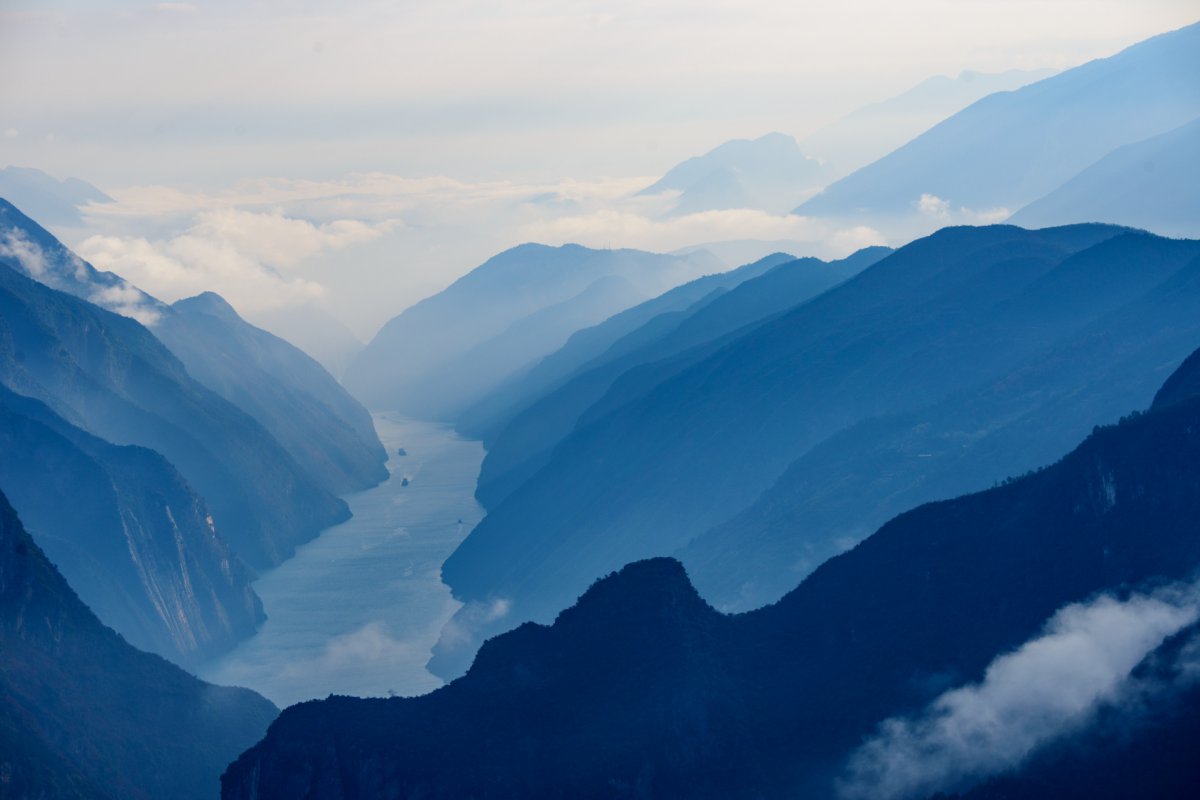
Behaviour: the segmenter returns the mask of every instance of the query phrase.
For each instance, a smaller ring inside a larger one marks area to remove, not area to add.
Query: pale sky
[[[260,176],[331,177],[362,170],[461,178],[587,178],[653,174],[727,139],[779,130],[798,136],[866,102],[887,97],[933,74],[1074,65],[1197,19],[1196,0],[823,0],[764,2],[721,0],[590,1],[544,0],[401,2],[121,2],[117,0],[3,0],[0,4],[0,130],[7,159],[111,185],[150,182],[205,183]]]
[[[865,104],[892,96],[934,74],[1072,66],[1197,20],[1196,0],[793,0],[762,2],[723,0],[344,2],[129,2],[94,0],[0,0],[0,164],[30,166],[95,183],[120,201],[92,215],[87,230],[58,232],[97,266],[116,270],[166,300],[214,288],[249,315],[291,304],[317,304],[368,338],[384,320],[504,248],[529,240],[665,249],[729,237],[818,241],[826,255],[874,242],[871,230],[824,230],[796,217],[736,211],[669,220],[630,194],[679,161],[734,138],[780,131],[800,137]]]

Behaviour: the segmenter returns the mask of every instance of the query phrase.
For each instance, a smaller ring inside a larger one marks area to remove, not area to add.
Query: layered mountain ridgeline
[[[697,276],[719,270],[720,264],[703,252],[686,256],[659,255],[630,250],[591,250],[574,244],[555,248],[528,243],[495,256],[441,292],[417,304],[388,322],[352,364],[345,377],[346,386],[369,407],[396,410],[424,419],[451,420],[510,377],[561,346],[574,331],[593,325],[633,304],[648,299]]]
[[[322,529],[348,516],[347,506],[312,479],[258,422],[190,377],[181,363],[142,324],[36,282],[15,269],[10,256],[0,256],[0,382],[16,393],[41,400],[67,421],[114,444],[137,444],[157,451],[168,459],[208,504],[219,530],[238,555],[255,567],[277,564]]]
[[[1004,217],[1051,192],[1117,148],[1173,130],[1200,116],[1200,87],[1194,77],[1200,69],[1200,23],[1141,42],[1109,58],[1096,60],[1017,90],[990,95],[939,124],[888,155],[834,183],[795,210],[802,215],[846,219],[900,235],[913,235],[952,222],[971,222]]]
[[[0,388],[0,484],[43,549],[84,601],[98,616],[134,645],[183,664],[197,664],[253,634],[263,617],[260,603],[250,586],[250,573],[219,536],[204,502],[162,455],[140,447],[111,445],[69,424],[43,404]]]
[[[194,378],[258,420],[300,465],[330,490],[339,495],[372,487],[387,478],[386,455],[368,412],[318,363],[285,341],[244,321],[219,295],[208,293],[176,302],[152,331],[182,362]]]
[[[897,96],[860,108],[835,122],[804,137],[798,144],[803,151],[829,164],[834,177],[838,177],[878,159],[985,96],[996,92],[1011,91],[1051,75],[1054,69],[1008,70],[997,74],[965,70],[953,78],[943,75],[932,76]]]
[[[947,229],[905,247],[831,290],[718,346],[676,374],[659,362],[625,374],[555,449],[544,467],[495,506],[444,565],[443,578],[467,605],[453,628],[459,635],[481,606],[502,602],[509,615],[489,620],[485,636],[527,619],[548,620],[595,578],[634,559],[677,552],[696,538],[749,506],[810,450],[828,497],[799,523],[772,532],[772,541],[789,541],[786,558],[750,539],[723,550],[713,569],[730,577],[715,581],[705,572],[703,588],[724,606],[748,607],[742,590],[792,585],[822,559],[805,563],[806,547],[831,555],[870,532],[860,520],[880,522],[903,508],[891,496],[902,491],[912,504],[977,489],[1032,466],[1025,450],[1045,460],[1063,453],[1096,423],[1113,420],[1130,407],[1147,404],[1166,373],[1188,354],[1199,307],[1190,283],[1200,243],[1170,241],[1109,226],[1082,226],[1034,231],[997,226]],[[890,462],[873,451],[892,447],[890,437],[914,436],[910,419],[976,395],[987,401],[931,432],[949,437],[935,449],[904,450]],[[1152,357],[1113,381],[1091,382],[1106,375],[1114,340]],[[450,675],[467,666],[473,646],[459,637],[439,648],[435,667]],[[858,425],[866,464],[842,463],[838,447],[818,448]],[[943,486],[922,476],[944,465]],[[925,455],[944,452],[936,467]]]
[[[90,203],[105,203],[114,202],[112,198],[96,187],[77,178],[68,178],[61,181],[38,169],[10,166],[0,169],[0,197],[8,198],[19,204],[36,217],[51,225],[77,226],[82,223],[81,209]]]
[[[1195,210],[1200,207],[1200,117],[1181,127],[1149,139],[1119,148],[1086,169],[1054,191],[1020,210],[1009,220],[1015,224],[1032,227],[1087,221],[1120,223],[1145,228],[1162,235],[1200,237],[1200,223]]]
[[[777,599],[806,573],[906,508],[986,487],[1006,475],[1019,474],[1054,459],[1095,424],[1116,420],[1126,409],[1147,406],[1163,376],[1187,354],[1200,335],[1200,249],[1195,242],[1175,242],[1130,233],[1080,253],[1022,291],[1005,309],[1029,315],[998,317],[1018,335],[1031,335],[1043,325],[1036,303],[1053,304],[1055,317],[1088,321],[1019,365],[916,411],[875,416],[838,433],[793,462],[773,486],[744,511],[693,540],[679,553],[701,592],[727,610],[749,609]]]
[[[710,354],[730,338],[849,279],[892,252],[886,248],[866,248],[845,259],[828,263],[814,258],[787,260],[760,274],[760,261],[745,268],[753,271],[734,285],[709,292],[684,308],[661,311],[618,338],[596,356],[573,364],[571,372],[555,387],[527,401],[527,407],[515,415],[492,441],[484,439],[489,451],[482,466],[476,496],[485,507],[493,508],[549,461],[554,448],[579,427],[632,400],[656,384]],[[558,365],[575,357],[566,347],[543,362]],[[638,307],[660,308],[659,299]],[[708,282],[724,276],[713,276],[694,283]],[[743,278],[739,269],[728,275]],[[530,376],[541,371],[542,364]]]
[[[278,709],[253,691],[210,686],[156,656],[136,650],[95,618],[23,529],[8,502],[0,494],[0,776],[0,792],[6,797],[104,798],[114,800],[149,800],[153,798],[208,798],[216,794],[218,775],[231,758],[260,738]]]
[[[765,210],[774,213],[784,213],[829,182],[829,169],[827,165],[802,153],[794,138],[783,133],[770,133],[753,140],[740,139],[726,142],[703,155],[687,159],[666,172],[664,176],[638,194],[647,195],[678,192],[671,208],[671,214],[690,214],[713,210],[744,208]]]
[[[365,489],[386,478],[385,455],[368,413],[326,370],[294,346],[244,321],[223,299],[211,292],[167,306],[112,273],[99,271],[64,247],[57,239],[6,201],[0,200],[0,252],[9,256],[7,263],[42,283],[144,323],[182,361],[192,378],[243,410],[260,423],[310,476],[329,493],[340,494]]]
[[[678,563],[664,558],[636,563],[596,583],[549,627],[529,623],[486,643],[466,676],[423,698],[367,700],[336,698],[293,706],[273,723],[265,739],[233,763],[221,780],[225,800],[320,797],[357,798],[444,797],[832,797],[842,790],[854,753],[885,719],[918,713],[953,687],[975,685],[1002,654],[1060,628],[1042,626],[1074,602],[1104,609],[1158,585],[1191,578],[1200,561],[1194,522],[1200,510],[1200,398],[1192,396],[1099,430],[1055,465],[985,492],[918,508],[895,519],[851,551],[829,561],[774,606],[736,616],[723,616],[701,601]],[[1034,672],[1016,685],[1023,710],[1055,705]],[[1138,636],[1148,651],[1159,644],[1169,629]],[[864,796],[888,796],[881,786],[861,788]],[[944,754],[932,749],[919,755],[934,761]],[[1177,609],[1179,623],[1193,613]]]
[[[560,386],[588,363],[610,351],[615,343],[657,319],[655,326],[665,324],[676,314],[685,314],[689,308],[717,297],[722,293],[795,257],[784,253],[774,253],[742,267],[697,278],[610,317],[599,324],[574,332],[562,347],[545,357],[527,372],[511,378],[464,412],[456,421],[456,429],[466,437],[480,439],[489,449],[496,437],[512,419],[532,402]]]

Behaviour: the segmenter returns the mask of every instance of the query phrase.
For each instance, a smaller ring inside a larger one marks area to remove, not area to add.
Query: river
[[[443,626],[460,606],[440,579],[440,565],[485,513],[472,496],[484,452],[480,443],[459,438],[449,426],[411,420],[388,414],[376,414],[375,426],[389,454],[390,478],[376,488],[345,497],[354,515],[351,520],[323,531],[319,537],[301,547],[293,558],[263,575],[253,584],[269,617],[257,634],[228,654],[200,669],[200,676],[214,683],[252,688],[281,706],[334,694],[373,696],[424,694],[443,684],[424,667]],[[402,446],[408,455],[396,455]]]

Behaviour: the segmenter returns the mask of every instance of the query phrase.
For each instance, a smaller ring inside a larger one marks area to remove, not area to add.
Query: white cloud
[[[497,621],[507,617],[511,609],[511,601],[504,598],[498,598],[486,601],[474,601],[463,606],[442,628],[437,649],[447,654],[455,653],[466,647],[475,648],[478,643],[477,633]]]
[[[109,286],[97,286],[88,298],[89,301],[106,309],[134,319],[148,327],[152,327],[161,320],[161,311],[155,305],[148,301],[144,293],[129,283],[123,281]]]
[[[658,218],[618,208],[604,208],[590,213],[535,221],[522,228],[525,238],[550,244],[573,242],[595,247],[628,247],[657,251],[670,251],[700,243],[733,240],[792,240],[812,243],[814,251],[830,255],[845,255],[865,243],[881,243],[880,234],[863,226],[839,231],[823,221],[791,214],[779,215],[752,209],[715,210],[666,218]]]
[[[885,243],[879,232],[864,226],[839,229],[822,220],[739,208],[668,217],[672,195],[642,196],[636,193],[655,179],[648,176],[591,180],[470,182],[442,176],[416,178],[381,172],[362,172],[330,180],[267,178],[240,182],[223,190],[187,191],[153,184],[109,191],[117,202],[91,205],[86,209],[91,229],[104,231],[76,245],[92,262],[123,275],[157,296],[172,299],[210,289],[222,294],[256,322],[270,328],[273,322],[255,312],[318,305],[368,340],[385,320],[438,290],[500,251],[527,241],[668,251],[717,240],[798,241],[799,255],[842,256],[865,245]]]
[[[322,252],[368,241],[380,235],[382,229],[354,219],[340,219],[321,224],[286,217],[278,210],[266,214],[236,209],[222,209],[200,213],[189,234],[197,238],[225,243],[241,254],[276,268],[288,267]]]
[[[953,790],[969,779],[978,779],[1012,768],[1041,746],[1084,725],[1100,705],[1117,700],[1133,668],[1154,648],[1200,616],[1200,599],[1195,585],[1175,586],[1147,595],[1138,593],[1122,601],[1110,596],[1064,607],[1051,618],[1042,634],[1011,653],[995,658],[981,682],[945,692],[915,718],[892,718],[881,724],[876,735],[854,753],[839,788],[843,798],[881,800],[929,795],[940,790]]]
[[[914,205],[919,213],[936,221],[941,225],[952,224],[987,225],[1003,222],[1014,213],[1009,209],[1002,207],[990,209],[978,210],[962,206],[955,209],[949,201],[930,193],[922,193]]]
[[[40,280],[47,274],[48,265],[43,251],[37,244],[27,239],[18,229],[7,229],[0,237],[0,256],[13,258],[27,275]]]
[[[917,208],[922,214],[940,219],[948,218],[950,209],[949,202],[935,195],[928,193],[923,193],[916,203]]]
[[[9,127],[4,130],[4,134],[5,138],[10,139],[16,139],[19,135],[19,130],[13,127]]]
[[[116,272],[147,291],[169,302],[210,289],[226,297],[235,307],[252,312],[308,303],[324,296],[327,290],[320,282],[283,272],[326,251],[337,250],[375,239],[388,225],[341,219],[318,224],[286,216],[278,210],[264,213],[229,208],[201,211],[184,232],[156,240],[132,236],[93,235],[77,246],[83,256],[99,267]]]
[[[24,273],[47,286],[84,297],[89,301],[106,309],[135,319],[147,326],[152,326],[160,320],[161,314],[154,301],[134,286],[123,280],[108,284],[94,283],[85,262],[73,253],[53,259],[36,243],[26,238],[22,231],[12,228],[0,233],[0,256],[12,257]]]

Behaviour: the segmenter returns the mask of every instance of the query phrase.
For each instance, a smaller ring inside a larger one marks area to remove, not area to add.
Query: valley
[[[460,438],[446,425],[417,421],[388,413],[374,415],[376,429],[389,454],[390,478],[375,488],[344,496],[355,516],[322,532],[316,539],[300,547],[292,559],[260,576],[254,584],[268,618],[257,633],[226,655],[201,666],[201,676],[214,683],[252,688],[281,706],[334,694],[373,696],[425,694],[443,684],[424,667],[444,625],[459,607],[439,578],[442,563],[484,514],[472,495],[483,453],[480,443]]]
[[[0,158],[0,800],[1187,800],[1200,794],[1200,156],[1200,20],[1178,0],[942,4],[935,2],[481,4],[108,3],[14,0],[0,15],[6,82]]]

